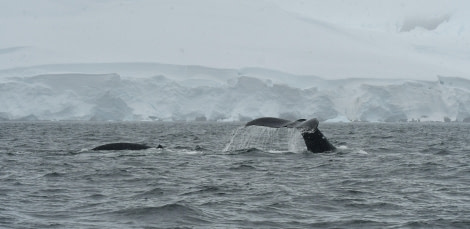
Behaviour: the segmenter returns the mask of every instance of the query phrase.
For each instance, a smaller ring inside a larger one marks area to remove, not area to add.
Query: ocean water
[[[320,123],[320,129],[338,149],[334,152],[315,154],[306,152],[295,132],[288,130],[275,131],[266,129],[248,130],[239,127],[244,123],[213,123],[209,122],[179,123],[145,122],[2,122],[0,128],[0,228],[470,228],[470,125],[451,123],[406,123],[394,124],[360,123],[334,124]],[[93,147],[110,142],[134,142],[157,146],[161,144],[166,148],[138,151],[90,151]]]

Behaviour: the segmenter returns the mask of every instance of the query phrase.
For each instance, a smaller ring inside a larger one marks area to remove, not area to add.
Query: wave
[[[204,185],[200,187],[199,187],[194,190],[192,190],[188,192],[181,194],[184,195],[190,195],[199,194],[197,195],[208,193],[212,194],[214,193],[220,195],[222,195],[226,193],[222,192],[220,187],[212,185]]]
[[[65,175],[65,173],[53,172],[49,173],[48,173],[43,176],[44,177],[48,178],[52,178],[61,177]]]
[[[184,204],[173,203],[171,204],[167,204],[160,206],[151,206],[137,207],[129,208],[112,212],[111,214],[118,218],[120,220],[127,222],[130,220],[137,224],[142,224],[147,225],[151,224],[157,227],[175,227],[183,225],[203,225],[207,224],[211,222],[210,217],[200,210],[194,207],[189,206]]]
[[[162,196],[164,193],[163,189],[159,188],[153,188],[153,189],[146,191],[142,193],[138,194],[133,197],[137,198],[153,198],[157,196]]]
[[[256,170],[256,167],[246,164],[237,164],[239,165],[235,165],[229,168],[229,170],[240,171],[251,171]]]
[[[439,218],[437,219],[426,220],[414,221],[408,222],[403,225],[404,228],[436,228],[434,227],[443,228],[468,228],[468,225],[470,225],[470,220],[461,220],[445,219]]]
[[[318,222],[310,224],[309,226],[313,228],[384,228],[390,226],[388,223],[373,220],[361,219],[347,219],[349,220],[332,221],[322,222]]]

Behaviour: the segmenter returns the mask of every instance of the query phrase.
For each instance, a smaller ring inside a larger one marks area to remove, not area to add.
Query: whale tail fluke
[[[307,148],[310,152],[317,153],[322,152],[331,151],[336,149],[327,139],[321,132],[318,128],[319,121],[315,118],[308,120],[304,119],[300,119],[293,121],[278,118],[268,117],[262,117],[249,122],[244,126],[262,126],[274,128],[295,128],[300,130],[302,136],[305,142]]]

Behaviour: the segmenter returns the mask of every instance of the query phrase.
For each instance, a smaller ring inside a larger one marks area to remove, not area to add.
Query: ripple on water
[[[467,228],[470,198],[468,187],[470,172],[470,151],[468,145],[469,125],[427,125],[363,124],[352,123],[346,124],[322,125],[322,130],[338,147],[337,151],[323,154],[303,153],[289,153],[289,145],[282,141],[272,141],[267,137],[284,138],[292,134],[275,131],[255,132],[238,143],[229,133],[240,124],[210,123],[114,123],[47,123],[1,124],[0,133],[8,136],[19,133],[8,138],[15,141],[0,141],[0,195],[0,228],[174,228],[178,227],[199,228]],[[79,151],[104,143],[102,141],[156,142],[165,146],[164,150],[104,152]],[[231,140],[234,147],[223,150]],[[261,144],[245,145],[252,142]]]
[[[158,197],[164,195],[165,191],[162,189],[157,187],[143,192],[143,193],[136,194],[134,197],[137,198],[153,198]]]
[[[211,217],[200,210],[194,207],[184,204],[172,203],[174,204],[167,204],[159,206],[155,206],[133,207],[111,212],[110,215],[120,222],[131,222],[132,224],[143,225],[150,225],[154,224],[163,227],[179,227],[182,225],[204,225],[211,222]]]

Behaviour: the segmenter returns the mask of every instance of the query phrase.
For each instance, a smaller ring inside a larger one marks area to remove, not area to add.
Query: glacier
[[[339,122],[359,121],[366,122],[452,121],[470,121],[470,80],[457,77],[438,76],[432,81],[418,80],[355,78],[330,80],[316,76],[296,75],[263,68],[223,69],[195,66],[175,65],[152,63],[103,64],[49,65],[4,70],[0,71],[0,121],[15,120],[29,121],[42,120],[136,121],[245,121],[264,116],[282,117],[286,119],[309,118],[315,117],[322,121]]]

